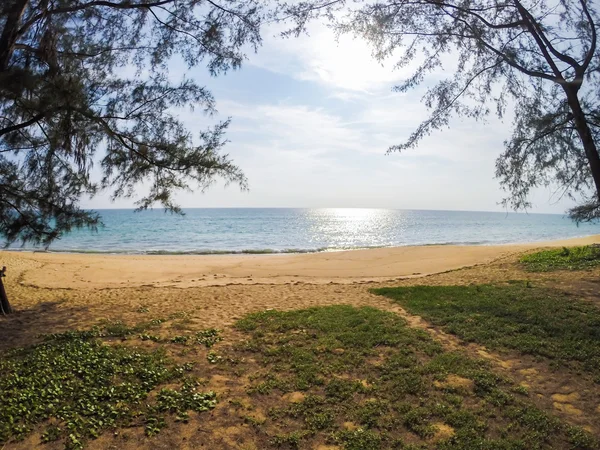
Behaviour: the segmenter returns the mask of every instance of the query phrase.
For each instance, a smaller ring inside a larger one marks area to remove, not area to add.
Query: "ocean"
[[[487,212],[332,208],[328,209],[256,208],[216,208],[212,209],[185,209],[185,216],[173,215],[160,210],[137,212],[130,210],[98,210],[105,225],[96,232],[78,229],[50,245],[49,251],[61,252],[152,254],[298,253],[413,245],[456,244],[487,245],[543,241],[600,234],[600,224],[584,224],[577,226],[564,215]],[[21,248],[17,243],[12,249]]]

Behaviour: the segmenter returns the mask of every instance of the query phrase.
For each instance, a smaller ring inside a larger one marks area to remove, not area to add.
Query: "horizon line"
[[[431,209],[409,208],[370,207],[293,207],[271,206],[212,206],[208,207],[181,207],[182,210],[186,210],[201,209],[210,210],[253,209],[263,209],[316,210],[339,209],[355,209],[378,210],[405,211],[451,212],[470,212],[485,213],[510,214],[539,215],[562,215],[566,217],[566,213],[522,211],[477,210],[455,209]],[[164,212],[170,212],[161,207],[149,208],[145,210],[138,211],[133,207],[116,207],[114,208],[81,208],[90,211],[108,211],[115,210],[138,212],[149,210],[164,210]]]

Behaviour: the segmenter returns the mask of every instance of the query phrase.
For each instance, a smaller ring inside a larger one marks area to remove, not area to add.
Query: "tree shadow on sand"
[[[75,328],[74,324],[78,322],[78,319],[85,317],[89,312],[89,308],[82,306],[74,307],[69,305],[65,300],[51,302],[44,302],[27,309],[17,310],[13,314],[5,316],[0,316],[0,351],[8,349],[32,344],[40,341],[40,336],[51,333],[63,332],[67,330]]]

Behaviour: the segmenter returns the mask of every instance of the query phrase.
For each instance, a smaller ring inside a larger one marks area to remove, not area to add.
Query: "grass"
[[[596,246],[583,246],[576,247],[548,250],[541,251],[523,256],[520,260],[525,270],[532,272],[546,272],[558,270],[584,270],[593,268],[600,265],[600,248]]]
[[[596,442],[582,430],[567,426],[536,408],[528,401],[526,392],[516,390],[512,383],[492,372],[484,361],[470,359],[460,352],[447,352],[425,332],[408,327],[404,320],[394,314],[367,307],[332,306],[287,312],[269,311],[248,316],[237,323],[236,327],[248,335],[248,339],[236,348],[243,357],[257,362],[259,369],[252,372],[249,393],[256,403],[268,408],[267,420],[253,426],[258,436],[265,439],[262,448],[314,448],[319,445],[332,445],[351,450],[436,448],[441,449],[501,449],[598,448]]]
[[[527,283],[516,282],[505,285],[455,286],[422,286],[375,289],[374,293],[386,296],[399,303],[411,313],[419,315],[431,323],[467,341],[479,343],[491,348],[516,350],[522,353],[547,358],[555,364],[586,371],[600,383],[600,308],[555,290],[534,287]]]
[[[155,320],[130,328],[117,321],[88,331],[75,331],[47,336],[41,344],[6,352],[0,362],[0,444],[21,439],[34,430],[40,431],[42,442],[63,440],[66,449],[82,449],[87,440],[96,438],[106,430],[130,426],[142,426],[149,437],[157,433],[166,425],[166,417],[171,416],[180,421],[187,421],[189,411],[203,412],[213,408],[217,402],[214,392],[197,392],[198,380],[188,374],[194,365],[190,363],[176,364],[165,355],[164,347],[152,351],[129,345],[125,346],[114,342],[114,337],[144,340],[144,335],[135,334],[154,327],[163,321]],[[194,335],[195,342],[209,347],[220,339],[216,330],[205,330]],[[159,388],[168,382],[170,388]],[[180,339],[171,342],[182,343]]]
[[[40,344],[3,353],[0,368],[0,446],[22,439],[35,432],[42,442],[61,441],[66,449],[82,449],[88,441],[105,433],[101,446],[111,439],[117,447],[131,434],[119,431],[133,426],[158,440],[151,445],[176,448],[190,441],[177,441],[180,434],[228,449],[232,441],[219,441],[221,431],[234,429],[237,442],[247,442],[247,448],[317,448],[324,444],[350,450],[406,449],[477,450],[528,450],[556,448],[600,449],[597,442],[584,430],[570,426],[534,407],[526,390],[493,372],[486,361],[471,359],[459,351],[448,352],[426,332],[409,327],[398,315],[367,307],[333,306],[285,312],[271,311],[249,315],[238,321],[230,345],[213,346],[222,338],[214,328],[180,336],[166,334],[165,320],[153,319],[132,327],[117,321],[89,330],[50,335]],[[222,406],[209,415],[195,416],[216,407],[216,395],[209,388],[214,379]],[[128,442],[129,447],[150,445],[137,434],[139,440]],[[173,427],[172,433],[159,433],[169,425]],[[186,317],[171,317],[167,320],[182,320]]]

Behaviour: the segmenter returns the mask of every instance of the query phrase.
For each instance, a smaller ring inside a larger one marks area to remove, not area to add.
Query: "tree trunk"
[[[578,87],[566,85],[564,88],[567,95],[568,103],[572,113],[576,129],[580,137],[589,165],[596,189],[596,197],[600,205],[600,157],[590,129],[581,106],[579,99],[577,95]]]
[[[5,7],[7,12],[7,16],[2,33],[0,36],[0,72],[6,71],[8,67],[19,35],[18,31],[21,25],[21,20],[27,6],[29,0],[7,0],[12,2],[11,6]]]
[[[12,313],[13,311],[8,300],[2,279],[5,275],[6,267],[3,267],[0,271],[0,314],[4,315]]]

